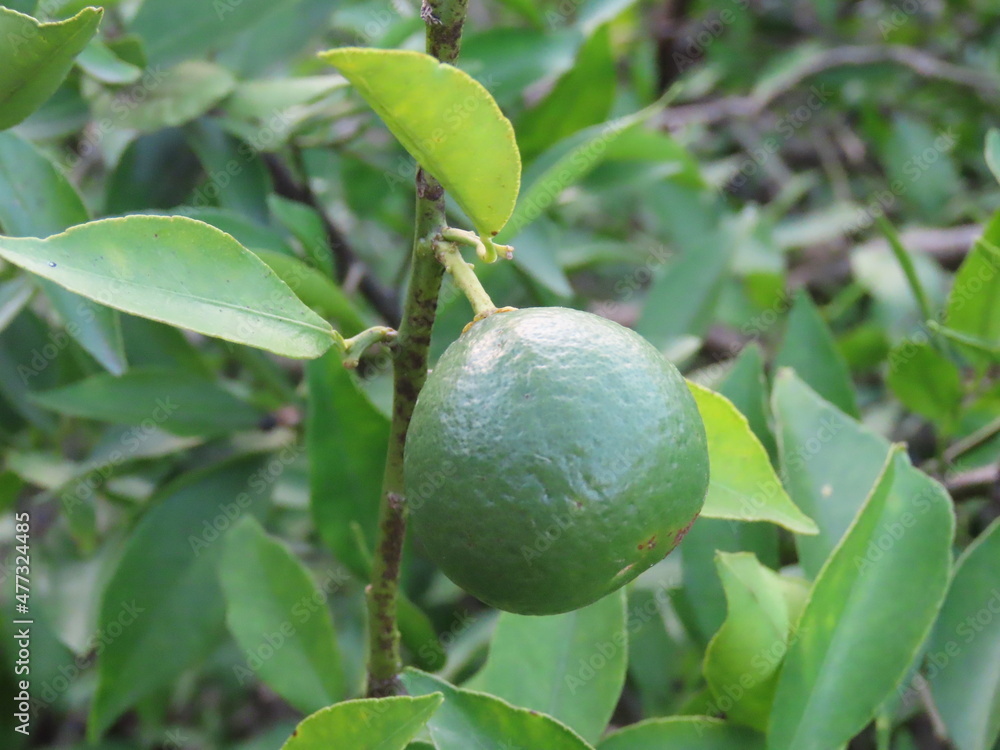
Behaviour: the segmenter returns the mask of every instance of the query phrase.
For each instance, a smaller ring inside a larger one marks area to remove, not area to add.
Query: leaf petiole
[[[505,258],[510,261],[513,257],[513,246],[496,244],[489,239],[484,239],[475,232],[448,227],[441,233],[444,239],[455,243],[474,247],[480,259],[487,263],[494,263],[498,258],[498,251],[502,251]]]
[[[363,354],[371,347],[380,343],[391,344],[398,335],[396,330],[385,326],[376,326],[362,331],[351,338],[345,339],[340,334],[335,332],[335,341],[344,356],[343,365],[349,369],[353,369],[357,367]]]

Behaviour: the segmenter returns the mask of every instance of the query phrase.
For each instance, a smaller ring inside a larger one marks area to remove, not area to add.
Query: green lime
[[[416,405],[405,446],[405,481],[414,534],[432,560],[459,586],[495,608],[523,614],[554,614],[580,608],[612,592],[666,556],[675,547],[700,511],[708,484],[708,456],[704,428],[695,403],[677,369],[638,334],[600,316],[563,308],[531,308],[495,314],[475,324],[447,349],[430,375]]]

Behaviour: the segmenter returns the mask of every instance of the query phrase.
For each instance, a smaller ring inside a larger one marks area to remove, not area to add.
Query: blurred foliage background
[[[1000,6],[987,0],[816,0],[492,0],[471,6],[459,65],[485,85],[514,124],[525,166],[514,262],[479,268],[482,280],[498,305],[566,305],[600,313],[639,330],[687,373],[732,398],[777,462],[767,384],[779,367],[792,367],[816,392],[882,436],[907,443],[911,459],[944,483],[957,503],[959,551],[1000,515],[998,482],[1000,283],[988,249],[963,283],[955,276],[985,226],[987,245],[1000,246],[999,187],[1000,137],[983,153],[1000,106]],[[334,353],[309,363],[285,360],[104,309],[5,266],[0,271],[0,412],[4,609],[11,612],[13,510],[30,510],[36,723],[30,747],[82,747],[88,712],[105,732],[100,747],[271,748],[279,746],[303,714],[358,692],[363,678],[363,599],[387,430],[389,354],[376,352],[349,374]],[[25,121],[0,135],[0,225],[7,236],[46,236],[91,218],[141,212],[189,215],[224,229],[257,254],[346,335],[381,321],[396,325],[413,226],[413,163],[356,95],[314,53],[337,45],[423,48],[421,9],[413,0],[124,0],[105,4],[102,26],[51,99]],[[629,612],[650,612],[634,630],[626,684],[612,723],[708,709],[700,658],[727,612],[713,550],[751,551],[773,568],[796,560],[790,537],[770,526],[699,522],[680,549],[630,591]],[[450,584],[413,549],[407,553],[402,631],[409,661],[460,683],[482,665],[497,616]],[[268,661],[266,640],[240,626],[255,619],[253,583],[307,614],[296,626],[321,637],[332,621],[337,648],[301,647],[311,670]],[[932,747],[937,718],[917,699],[892,713],[896,748]],[[438,354],[471,318],[466,301],[446,285],[433,343]],[[4,6],[45,19],[67,18],[88,4],[74,0],[7,0]],[[242,555],[215,543],[249,513],[287,545],[276,547],[241,525]],[[962,313],[954,289],[974,289],[979,301]],[[4,680],[12,680],[14,652],[3,638]]]

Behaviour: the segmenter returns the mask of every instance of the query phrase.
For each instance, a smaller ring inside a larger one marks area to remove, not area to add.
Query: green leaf
[[[263,121],[273,117],[277,113],[318,100],[339,89],[346,87],[348,83],[341,75],[323,75],[244,81],[239,83],[229,97],[222,103],[227,115],[248,120]]]
[[[819,396],[789,370],[783,370],[778,373],[772,394],[782,471],[789,493],[798,507],[811,517],[819,528],[819,534],[811,537],[796,536],[800,564],[808,577],[814,577],[848,528],[881,472],[889,446],[887,441],[862,426]]]
[[[486,664],[481,672],[468,684],[470,688],[494,695],[518,706],[535,710],[560,720],[590,742],[596,741],[604,731],[618,702],[625,678],[627,665],[628,635],[624,590],[619,591],[580,610],[556,616],[533,617],[502,613],[497,623]]]
[[[51,161],[27,141],[12,133],[0,133],[0,226],[7,235],[27,237],[46,237],[88,220],[88,213],[76,190]],[[54,283],[39,278],[38,282],[61,318],[67,330],[105,369],[114,374],[121,374],[127,366],[123,347],[118,313],[104,306],[66,290]]]
[[[556,257],[556,250],[563,242],[564,230],[553,222],[542,218],[534,222],[518,235],[514,263],[533,280],[561,298],[567,299],[573,296],[573,289],[564,271],[560,266]]]
[[[571,730],[551,717],[527,709],[517,708],[498,698],[486,694],[457,688],[431,675],[408,668],[402,675],[402,681],[409,692],[416,695],[443,694],[446,702],[427,724],[437,750],[467,750],[471,747],[498,748],[508,746],[557,750],[587,750],[592,747]]]
[[[718,393],[730,400],[746,418],[749,425],[766,450],[773,463],[777,461],[777,446],[774,435],[769,423],[768,396],[768,389],[764,366],[763,352],[757,343],[751,342],[738,356],[718,388]]]
[[[122,424],[142,425],[152,420],[163,430],[181,436],[221,435],[234,431],[255,428],[263,415],[255,408],[212,381],[182,370],[164,369],[133,369],[119,378],[103,373],[63,387],[33,394],[32,399],[41,406],[66,415]]]
[[[554,204],[564,189],[578,182],[595,168],[605,158],[609,145],[631,128],[638,126],[663,109],[665,105],[665,99],[633,114],[586,128],[561,141],[538,157],[524,176],[524,187],[505,229],[496,239],[500,242],[509,242]]]
[[[545,26],[540,7],[535,3],[530,0],[499,0],[502,4],[506,6],[511,10],[520,14],[523,18],[531,23],[537,30]]]
[[[248,656],[245,667],[241,664],[239,682],[243,685],[253,672],[294,707],[309,714],[342,699],[345,692],[344,677],[327,599],[344,581],[338,570],[328,573],[321,588],[317,587],[307,570],[284,544],[268,536],[253,517],[241,519],[227,536],[220,566],[220,580],[226,603],[226,622],[241,648]]]
[[[697,160],[687,148],[664,132],[637,127],[626,132],[609,145],[606,157],[609,161],[644,164],[650,167],[650,173],[658,179],[665,177],[682,186],[695,189],[708,187]]]
[[[197,199],[197,189],[204,176],[201,165],[187,143],[180,128],[167,128],[150,134],[140,135],[129,143],[122,153],[108,178],[105,193],[105,212],[110,215],[122,215],[176,207],[190,197]],[[121,137],[129,138],[134,134],[127,132]]]
[[[985,161],[996,180],[1000,183],[1000,130],[992,127],[987,133],[985,144]]]
[[[615,19],[630,7],[636,4],[637,0],[582,0],[577,13],[576,24],[585,35],[594,34],[594,30]]]
[[[871,295],[871,305],[865,309],[868,319],[882,327],[890,339],[894,340],[910,336],[925,325],[927,320],[912,292],[912,285],[897,259],[889,248],[874,248],[852,253],[851,264],[855,281]],[[927,253],[909,254],[917,282],[926,293],[931,308],[940,308],[944,303],[944,290],[950,277]]]
[[[957,562],[954,576],[928,649],[928,674],[935,704],[958,750],[990,750],[1000,735],[1000,619],[997,615],[1000,610],[1000,520],[997,520],[970,545]]]
[[[188,475],[162,489],[130,536],[102,597],[99,621],[100,632],[121,631],[118,636],[105,642],[98,663],[98,685],[88,721],[88,737],[93,742],[126,710],[159,689],[173,686],[184,671],[209,655],[225,634],[223,594],[217,581],[216,568],[222,545],[216,543],[240,516],[260,513],[266,505],[271,486],[264,461],[257,457],[244,457]]]
[[[42,23],[31,17],[0,6],[0,130],[9,128],[21,122],[53,95],[73,65],[74,59],[86,46],[100,25],[103,11],[95,8],[86,8],[71,18],[54,23]]]
[[[828,750],[848,741],[872,719],[879,707],[903,679],[930,630],[944,598],[950,573],[954,518],[950,499],[943,487],[912,467],[901,448],[893,447],[878,482],[854,522],[817,577],[796,629],[797,635],[787,653],[775,695],[768,733],[768,750]]]
[[[654,590],[636,585],[628,590],[629,632],[629,659],[628,672],[630,684],[641,699],[642,716],[662,716],[674,713],[682,697],[675,687],[685,679],[689,664],[685,659],[690,642],[682,634],[666,630],[664,616],[670,613],[670,589],[657,586]]]
[[[692,750],[764,750],[764,737],[751,730],[716,719],[686,716],[646,720],[609,734],[597,745],[597,750]]]
[[[310,489],[312,517],[321,537],[337,558],[360,578],[366,579],[369,571],[368,557],[374,546],[386,446],[389,436],[389,420],[376,409],[354,383],[349,372],[342,365],[339,353],[332,352],[306,365],[306,375],[309,397],[306,430],[306,442],[310,460]],[[359,528],[365,541],[364,551],[360,548],[354,527]]]
[[[202,115],[228,95],[236,87],[235,79],[225,68],[205,61],[188,61],[166,70],[151,68],[141,80],[133,85],[117,88],[91,87],[93,116],[97,121],[110,120],[117,128],[151,132],[165,127],[182,125]]]
[[[903,245],[902,239],[896,229],[884,216],[879,216],[878,220],[879,226],[886,238],[890,249],[906,279],[912,295],[922,318],[927,321],[932,318],[933,314],[928,296],[919,277],[917,269],[911,256]]]
[[[969,334],[963,333],[939,324],[935,321],[929,321],[928,328],[940,334],[946,338],[967,347],[970,353],[979,353],[991,355],[1000,354],[1000,342],[995,343]]]
[[[612,54],[609,25],[605,25],[592,35],[580,49],[574,67],[558,80],[547,97],[536,106],[523,114],[518,121],[518,144],[523,158],[528,161],[559,141],[582,129],[605,121],[610,113],[614,98],[616,83],[615,61]]]
[[[68,370],[75,372],[75,368],[67,367],[74,358],[74,351],[71,345],[54,352],[54,358],[43,355],[39,349],[39,341],[45,341],[50,332],[48,326],[35,315],[29,307],[24,307],[8,324],[0,338],[0,405],[4,409],[3,430],[13,429],[16,422],[13,412],[20,415],[44,432],[52,433],[58,424],[52,415],[32,402],[29,396],[33,391],[55,386]]]
[[[523,100],[524,90],[532,84],[547,77],[557,75],[570,68],[583,38],[580,34],[572,30],[535,29],[519,27],[495,27],[463,35],[459,65],[487,86],[494,97],[503,106],[518,106]]]
[[[1000,346],[1000,211],[993,216],[955,276],[954,282],[947,304],[946,327],[982,340],[994,346]]]
[[[889,354],[889,369],[886,380],[893,392],[907,408],[940,424],[948,431],[954,423],[964,394],[964,389],[960,372],[953,362],[928,343],[908,339]]]
[[[718,197],[710,192],[668,182],[662,182],[649,188],[659,219],[660,228],[670,243],[680,254],[651,284],[636,327],[637,331],[662,350],[678,340],[686,337],[703,335],[714,318],[719,298],[729,271],[737,244],[743,239],[738,228],[726,215]]]
[[[483,238],[490,239],[501,230],[514,208],[520,182],[520,159],[512,127],[486,89],[467,74],[428,55],[411,51],[341,48],[322,53],[321,57],[340,71],[353,85],[417,162],[439,181],[467,215]]]
[[[156,65],[170,64],[184,59],[204,56],[208,51],[220,49],[234,40],[239,34],[259,23],[265,23],[273,13],[292,4],[295,0],[225,0],[208,2],[204,0],[144,0],[129,24],[129,29],[143,38],[150,62]]]
[[[307,308],[267,266],[228,235],[204,223],[179,217],[134,216],[90,222],[44,240],[0,237],[0,257],[82,295],[127,312],[290,357],[317,357],[333,343],[333,332],[328,323]]]
[[[8,325],[21,311],[31,298],[34,290],[27,278],[22,276],[0,283],[0,333],[4,330]]]
[[[247,249],[267,249],[291,257],[295,256],[295,251],[287,242],[285,237],[281,231],[261,223],[235,210],[212,206],[180,206],[171,210],[170,215],[179,215],[209,224],[230,235]]]
[[[924,122],[904,115],[895,116],[884,150],[885,168],[894,192],[914,209],[911,213],[918,220],[934,223],[942,221],[951,198],[964,192],[962,183],[951,154],[958,140],[954,128],[936,132]]]
[[[790,312],[781,346],[775,358],[775,367],[787,367],[792,369],[820,395],[854,418],[859,415],[857,404],[847,365],[837,348],[829,328],[804,289],[797,294]]]
[[[781,525],[798,534],[817,534],[818,530],[814,522],[800,511],[786,493],[771,465],[766,451],[751,429],[747,419],[723,396],[687,380],[689,389],[694,397],[706,429],[710,462],[710,482],[701,517],[749,521],[767,521]]]
[[[250,248],[296,295],[300,300],[324,317],[334,321],[344,336],[354,335],[370,325],[344,291],[322,272],[308,265],[297,258],[273,250]]]
[[[226,133],[215,117],[202,117],[186,126],[184,130],[189,144],[203,166],[208,182],[195,193],[201,204],[217,201],[221,207],[231,209],[247,218],[263,224],[268,222],[267,197],[272,190],[271,178],[258,150]]]
[[[681,555],[683,589],[689,614],[687,625],[694,639],[704,647],[726,619],[727,605],[723,586],[717,570],[715,555],[718,551],[735,552],[751,552],[765,565],[776,569],[779,565],[778,528],[770,524],[751,523],[705,518],[701,518],[691,528],[679,548]]]
[[[84,49],[77,58],[78,65],[90,76],[106,84],[118,85],[132,83],[142,77],[143,72],[141,67],[132,64],[120,58],[106,45],[94,38]]]
[[[762,731],[766,730],[777,679],[793,626],[800,614],[808,592],[808,586],[804,581],[781,576],[761,564],[751,552],[728,554],[720,551],[716,556],[716,564],[726,595],[728,611],[726,620],[710,642],[705,652],[703,673],[715,697],[715,704],[729,719]]]
[[[299,241],[307,260],[307,265],[328,277],[332,277],[336,274],[323,219],[317,210],[305,204],[272,194],[268,199],[268,206],[271,213]],[[354,332],[345,332],[345,336],[351,336]]]
[[[282,746],[282,750],[332,750],[336,748],[355,750],[403,750],[444,702],[440,692],[419,697],[400,696],[375,699],[366,699],[343,702],[318,711],[300,723],[290,739]]]

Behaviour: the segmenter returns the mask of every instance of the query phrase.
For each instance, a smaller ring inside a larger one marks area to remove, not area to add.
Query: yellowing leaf
[[[498,233],[512,213],[519,189],[521,164],[512,126],[487,90],[467,74],[428,55],[410,51],[351,48],[347,47],[322,53],[321,57],[339,70],[355,87],[408,152],[450,193],[484,238],[489,239]]]
[[[701,517],[746,521],[770,521],[799,534],[817,534],[818,530],[814,522],[792,502],[772,468],[765,449],[751,429],[746,419],[727,398],[688,380],[688,386],[695,399],[705,425],[710,462],[710,479],[708,492]]]

